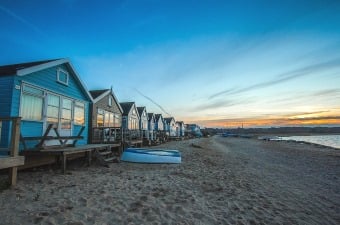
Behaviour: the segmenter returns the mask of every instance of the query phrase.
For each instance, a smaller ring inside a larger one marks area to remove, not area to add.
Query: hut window
[[[109,121],[110,113],[106,111],[105,110],[104,121],[104,127],[109,127]]]
[[[62,129],[71,129],[72,110],[72,101],[68,99],[63,99],[62,106],[62,112],[61,123]]]
[[[54,124],[54,127],[57,127],[59,120],[59,112],[60,98],[61,97],[50,94],[48,94],[47,99],[47,110],[46,114],[47,116],[47,120],[48,124]]]
[[[75,101],[74,106],[74,124],[77,125],[82,125],[82,127],[85,123],[85,104],[81,102]]]
[[[97,127],[103,127],[104,125],[104,110],[100,109],[98,109],[97,114]]]
[[[27,120],[40,121],[42,120],[43,98],[43,91],[26,85],[23,85],[23,90],[21,102],[21,116],[23,120]]]
[[[108,106],[112,106],[112,98],[111,95],[108,99]]]
[[[119,114],[114,114],[114,127],[121,127],[121,118]]]
[[[61,83],[65,85],[68,85],[69,78],[69,74],[65,71],[59,68],[57,71],[57,82]]]
[[[109,113],[110,118],[109,119],[109,125],[110,127],[114,127],[114,114],[113,113]]]

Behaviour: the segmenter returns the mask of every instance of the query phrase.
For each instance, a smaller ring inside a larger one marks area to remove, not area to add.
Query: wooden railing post
[[[10,144],[11,149],[10,154],[11,157],[15,157],[18,156],[19,150],[20,131],[20,127],[21,119],[20,117],[16,117],[18,118],[13,118],[12,123],[11,142],[11,146]],[[17,166],[10,168],[10,174],[9,174],[11,186],[15,186],[17,181]]]

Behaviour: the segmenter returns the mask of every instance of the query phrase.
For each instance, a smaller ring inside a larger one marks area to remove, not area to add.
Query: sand
[[[114,163],[108,168],[95,164],[88,167],[81,161],[70,163],[68,175],[62,175],[59,169],[45,168],[27,172],[21,171],[18,176],[18,185],[13,189],[4,190],[0,194],[0,224],[67,224],[71,225],[90,224],[310,224],[340,224],[340,151],[305,144],[281,142],[268,142],[252,139],[216,137],[169,142],[156,148],[180,149],[182,156],[182,165],[162,165],[122,163]]]

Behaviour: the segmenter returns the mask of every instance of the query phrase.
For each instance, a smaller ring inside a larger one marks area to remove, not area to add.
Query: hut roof
[[[135,103],[133,102],[121,102],[120,105],[123,110],[123,115],[128,115],[131,109]]]
[[[16,75],[17,71],[20,70],[35,66],[36,66],[50,62],[59,60],[61,59],[51,59],[53,60],[48,60],[38,61],[30,62],[15,64],[6,65],[0,66],[0,76],[11,75]]]

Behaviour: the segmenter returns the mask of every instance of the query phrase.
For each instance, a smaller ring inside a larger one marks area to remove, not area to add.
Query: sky
[[[115,94],[120,102],[133,101],[139,106],[146,106],[147,112],[162,113],[164,117],[173,116],[175,120],[198,124],[204,127],[214,127],[231,128],[235,127],[310,126],[340,126],[340,1],[336,0],[265,1],[255,0],[220,1],[214,0],[205,1],[195,0],[172,1],[160,0],[128,0],[114,1],[56,0],[52,1],[38,0],[0,0],[0,65],[60,58],[68,58],[89,90],[113,88]]]

